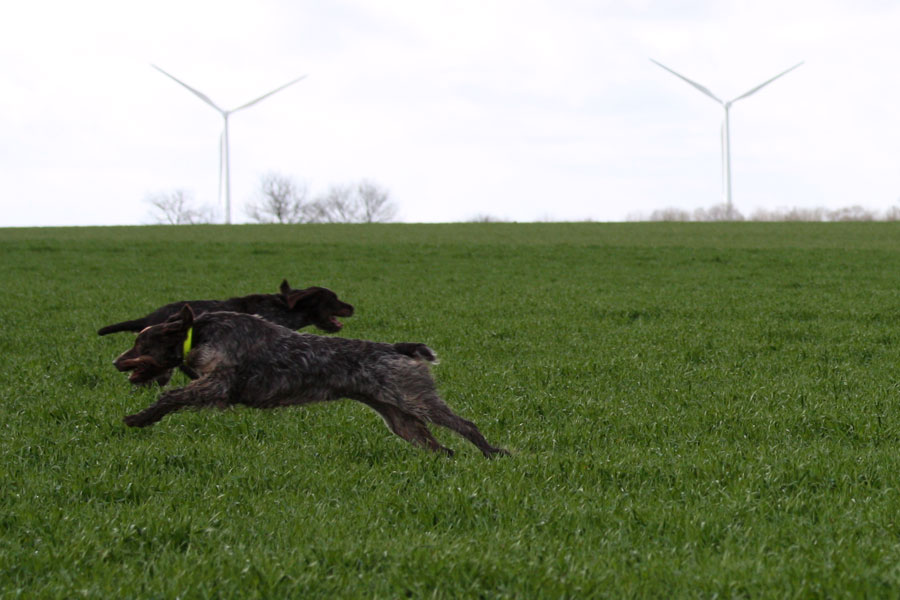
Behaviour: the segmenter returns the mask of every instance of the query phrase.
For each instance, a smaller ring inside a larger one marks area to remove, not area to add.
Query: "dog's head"
[[[194,314],[190,306],[185,304],[180,311],[161,324],[148,327],[139,333],[132,348],[115,359],[114,366],[122,372],[132,371],[129,380],[134,384],[146,384],[166,375],[167,371],[180,365],[184,358],[184,342],[193,324]]]
[[[299,318],[305,319],[307,324],[311,324],[324,331],[332,333],[339,331],[344,325],[337,317],[351,317],[355,311],[353,306],[340,300],[334,292],[326,288],[318,287],[312,287],[300,290],[292,290],[285,279],[281,286],[281,293],[291,313]],[[298,328],[304,325],[298,325],[292,328]]]

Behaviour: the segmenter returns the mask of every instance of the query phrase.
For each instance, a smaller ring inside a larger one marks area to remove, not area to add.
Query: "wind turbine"
[[[224,127],[220,142],[219,181],[219,193],[221,198],[222,181],[224,172],[224,181],[226,208],[226,223],[231,224],[230,166],[229,147],[229,116],[235,112],[247,108],[305,78],[305,74],[251,101],[230,110],[222,109],[204,94],[178,79],[157,66],[152,64],[151,66],[187,89],[221,114],[224,120]]]
[[[733,212],[732,202],[731,173],[730,142],[730,108],[734,103],[755,93],[767,85],[802,65],[803,61],[795,65],[731,100],[724,101],[717,97],[707,88],[693,81],[651,58],[652,62],[686,82],[721,105],[724,109],[724,119],[722,129],[723,190],[729,216]]]

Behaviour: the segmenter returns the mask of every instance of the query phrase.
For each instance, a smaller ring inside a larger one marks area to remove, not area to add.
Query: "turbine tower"
[[[305,78],[305,74],[251,101],[230,110],[222,109],[212,101],[209,97],[168,73],[156,65],[150,65],[154,68],[190,91],[222,115],[224,122],[224,126],[220,141],[219,180],[219,192],[220,200],[224,172],[224,181],[226,212],[226,224],[231,224],[230,164],[229,149],[229,116],[235,112],[247,108]]]
[[[722,129],[723,193],[729,216],[733,214],[731,178],[730,135],[730,108],[734,103],[755,93],[767,85],[802,65],[803,61],[795,65],[729,101],[724,101],[717,97],[707,88],[693,81],[651,58],[652,62],[686,82],[721,105],[724,109],[724,119]]]

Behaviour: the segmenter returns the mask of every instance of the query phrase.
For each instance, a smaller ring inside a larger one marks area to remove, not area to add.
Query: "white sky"
[[[223,1],[157,0],[153,3],[36,0],[2,4],[0,19],[0,226],[138,224],[150,222],[147,195],[183,188],[198,204],[218,205],[218,145],[223,119],[212,108],[149,66],[153,62],[229,109],[242,104],[304,73],[308,78],[230,118],[233,221],[243,222],[262,175],[273,170],[306,183],[314,195],[333,185],[368,178],[389,189],[404,222],[465,221],[483,213],[511,220],[624,220],[629,214],[672,206],[693,210],[721,202],[720,106],[649,61],[650,56],[730,100],[803,59],[806,64],[731,108],[734,203],[745,215],[757,208],[865,206],[878,211],[900,203],[900,3],[895,0],[450,0],[281,0]]]

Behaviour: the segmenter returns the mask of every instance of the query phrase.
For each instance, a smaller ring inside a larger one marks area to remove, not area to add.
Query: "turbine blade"
[[[724,104],[724,102],[713,94],[709,89],[689,79],[651,58],[649,59],[655,64],[676,76],[683,80],[704,94],[708,96],[720,104]]]
[[[230,112],[235,112],[242,109],[247,108],[276,93],[294,84],[307,77],[307,75],[303,75],[261,96],[249,102],[231,110]]]
[[[729,102],[729,104],[733,103],[739,100],[747,97],[755,93],[767,85],[786,74],[804,64],[804,60],[757,86],[745,93],[737,97]]]
[[[226,112],[219,107],[209,98],[204,94],[178,79],[152,63],[152,67],[173,80],[190,91],[206,103],[221,113]]]

